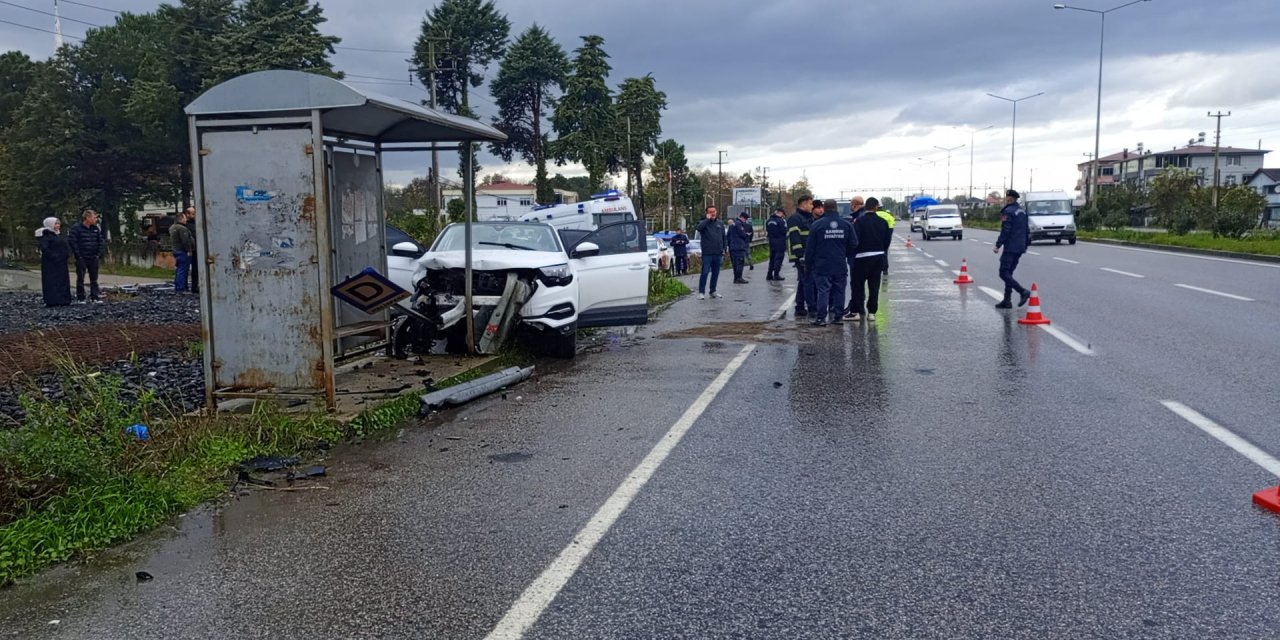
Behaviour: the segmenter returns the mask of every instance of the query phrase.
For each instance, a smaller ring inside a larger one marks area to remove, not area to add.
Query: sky
[[[662,133],[684,145],[692,165],[710,167],[725,150],[724,173],[738,175],[767,167],[770,182],[808,179],[820,197],[901,196],[905,191],[963,195],[973,182],[976,194],[1009,185],[1013,105],[986,94],[1016,98],[1044,92],[1018,104],[1013,188],[1074,191],[1079,164],[1094,150],[1101,17],[1077,10],[1055,10],[1050,0],[593,0],[496,0],[512,24],[512,39],[536,21],[571,52],[588,33],[602,36],[613,65],[612,84],[651,72],[668,98]],[[1232,112],[1223,122],[1222,145],[1270,149],[1280,146],[1280,39],[1275,36],[1280,0],[1149,0],[1107,14],[1101,124],[1102,155],[1128,148],[1171,149],[1204,132],[1212,145],[1215,122],[1207,112]],[[327,32],[343,39],[333,61],[357,87],[415,101],[426,99],[425,89],[410,81],[407,60],[430,2],[405,0],[322,0]],[[62,0],[63,32],[75,37],[91,27],[73,20],[107,25],[115,15],[89,6],[147,12],[160,3],[146,0]],[[0,22],[0,45],[44,59],[54,50],[51,35]],[[52,0],[13,0],[0,6],[0,19],[50,30],[53,18],[12,5],[51,11]],[[387,159],[387,182],[402,184],[425,173],[429,158],[408,152]],[[485,173],[497,171],[518,180],[532,179],[532,168],[481,155]],[[497,114],[485,85],[474,102],[482,120]],[[1080,0],[1071,6],[1102,10],[1124,4],[1125,0]],[[445,153],[445,176],[452,177],[455,160]],[[1280,166],[1279,151],[1267,156],[1267,166]],[[583,173],[580,167],[564,166],[550,172]]]

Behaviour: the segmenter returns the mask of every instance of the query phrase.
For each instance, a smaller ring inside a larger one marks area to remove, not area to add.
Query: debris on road
[[[240,463],[241,470],[247,472],[264,472],[277,471],[300,464],[301,460],[296,457],[266,456],[258,456]]]
[[[493,374],[449,388],[421,395],[422,414],[442,408],[460,405],[503,388],[516,384],[531,377],[534,367],[521,368],[511,367]]]
[[[149,573],[145,571],[139,571],[135,573],[136,582],[148,582],[153,580],[153,576]]]

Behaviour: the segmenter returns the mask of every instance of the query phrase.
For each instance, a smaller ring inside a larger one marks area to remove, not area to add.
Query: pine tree
[[[576,52],[565,93],[557,105],[552,120],[554,128],[559,137],[553,145],[553,153],[560,163],[571,161],[584,164],[593,190],[603,187],[605,176],[619,169],[618,139],[612,93],[607,83],[610,67],[607,54],[603,49],[604,38],[596,35],[582,36],[583,44]]]
[[[629,185],[641,180],[645,156],[653,153],[661,133],[660,112],[667,106],[665,93],[657,90],[652,75],[641,78],[628,78],[620,85],[615,107],[617,124],[622,128],[619,152],[627,169]],[[642,188],[636,194],[638,209],[644,210],[644,196]]]
[[[312,3],[307,0],[247,0],[232,14],[230,28],[214,37],[214,46],[223,57],[215,62],[213,84],[248,72],[276,69],[297,70],[341,77],[333,68],[329,58],[334,52],[334,46],[342,39],[322,34],[319,26],[327,21],[318,3]]]
[[[490,89],[500,113],[494,120],[495,126],[509,137],[505,142],[491,144],[491,150],[508,163],[517,155],[536,167],[535,183],[538,203],[550,203],[554,201],[554,193],[547,176],[546,164],[549,141],[544,122],[550,110],[554,108],[554,92],[563,90],[569,65],[566,54],[544,29],[534,24],[508,49]]]

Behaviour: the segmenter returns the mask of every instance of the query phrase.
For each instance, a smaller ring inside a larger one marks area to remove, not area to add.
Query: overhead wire
[[[0,19],[0,23],[6,24],[26,29],[57,35],[57,32],[53,31],[53,30],[36,27],[6,20]],[[83,40],[83,38],[66,34],[62,34],[63,37],[78,40]]]
[[[9,6],[56,18],[65,21],[78,23],[96,27],[103,27],[101,25],[56,14],[52,12],[45,11],[31,7],[26,6],[5,0],[0,0],[0,4]]]

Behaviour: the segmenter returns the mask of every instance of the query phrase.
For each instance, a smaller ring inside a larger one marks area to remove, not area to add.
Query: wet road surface
[[[0,635],[39,638],[483,638],[496,628],[534,638],[739,637],[998,638],[1272,638],[1280,627],[1280,520],[1249,505],[1251,492],[1276,484],[1275,476],[1168,410],[1162,401],[1180,401],[1273,454],[1280,453],[1274,377],[1265,378],[1280,347],[1256,333],[1274,325],[1277,295],[1244,264],[1187,265],[1182,283],[1212,288],[1234,284],[1248,303],[1172,286],[1146,290],[1182,259],[1089,246],[1035,246],[1018,273],[1044,286],[1046,315],[1089,353],[993,309],[994,259],[982,233],[960,242],[919,243],[934,257],[896,245],[878,323],[814,329],[783,315],[795,282],[724,285],[724,300],[682,300],[635,336],[612,336],[574,362],[545,367],[530,385],[409,427],[384,442],[337,451],[325,490],[253,494],[216,513],[200,511],[135,544],[0,592]],[[964,255],[979,282],[964,289],[950,282]],[[1100,270],[1101,265],[1147,276],[1139,279]],[[156,575],[150,583],[135,583],[139,569]]]

